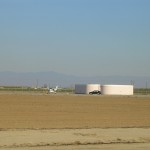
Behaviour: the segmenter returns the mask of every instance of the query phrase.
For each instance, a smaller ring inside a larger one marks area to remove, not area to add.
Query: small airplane
[[[56,93],[57,89],[58,91],[58,86],[54,87],[56,88],[48,88],[48,93]]]

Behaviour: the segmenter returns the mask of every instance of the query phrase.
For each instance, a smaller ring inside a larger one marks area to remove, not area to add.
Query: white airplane
[[[51,88],[47,89],[49,90],[49,93],[56,93],[57,89],[58,91],[58,86],[54,87],[56,88]]]

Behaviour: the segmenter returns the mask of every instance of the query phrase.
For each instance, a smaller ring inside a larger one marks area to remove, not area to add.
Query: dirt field
[[[47,149],[63,150],[68,149],[77,150],[95,150],[99,149],[108,150],[108,149],[115,150],[119,149],[128,150],[150,150],[150,96],[101,96],[67,95],[43,95],[33,94],[35,95],[27,94],[8,94],[0,93],[0,149],[17,150],[49,150]]]
[[[111,127],[115,128],[122,127],[150,127],[150,97],[134,97],[112,96],[114,97],[106,96],[91,96],[59,95],[11,95],[0,94],[0,128],[4,129],[5,128],[34,128],[79,128],[104,128]]]
[[[147,149],[150,148],[150,129],[132,128],[123,128],[125,129],[119,128],[111,128],[107,129],[60,129],[32,130],[26,129],[28,130],[10,130],[0,131],[0,149],[10,149],[10,150],[14,149],[25,150],[29,149],[33,150],[40,149],[49,150],[57,149],[57,150],[61,149],[65,150],[74,149],[90,149],[88,150],[95,149],[109,149],[113,150],[120,149],[140,149],[144,147],[144,150],[147,146]]]

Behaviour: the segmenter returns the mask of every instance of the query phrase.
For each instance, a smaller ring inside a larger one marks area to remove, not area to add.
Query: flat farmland
[[[141,128],[146,127],[150,127],[150,97],[134,96],[94,96],[72,95],[39,95],[17,94],[0,94],[0,128],[3,129],[75,129],[79,128],[83,129],[90,128],[116,128],[127,127],[125,128],[136,127]]]

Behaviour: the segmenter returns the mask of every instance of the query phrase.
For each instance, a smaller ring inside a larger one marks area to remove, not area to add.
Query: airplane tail
[[[56,86],[54,90],[55,91],[59,90],[58,89],[58,86]]]

